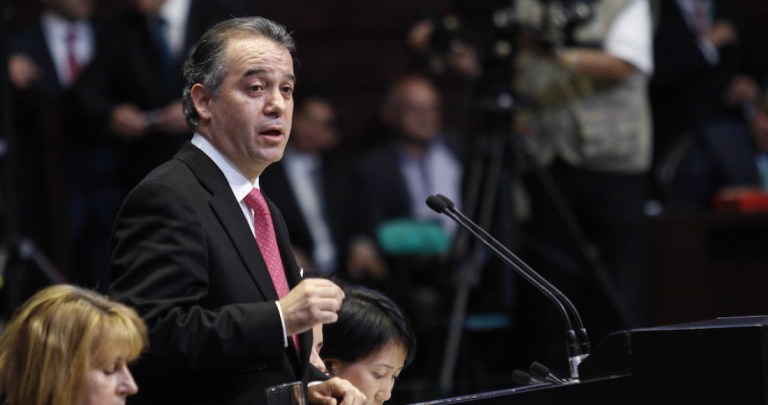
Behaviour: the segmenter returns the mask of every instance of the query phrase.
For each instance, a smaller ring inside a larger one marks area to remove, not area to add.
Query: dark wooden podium
[[[707,321],[615,332],[598,345],[579,367],[581,381],[560,385],[539,385],[474,394],[421,403],[426,404],[474,403],[481,404],[588,404],[593,405],[638,404],[768,404],[768,316],[721,318]]]

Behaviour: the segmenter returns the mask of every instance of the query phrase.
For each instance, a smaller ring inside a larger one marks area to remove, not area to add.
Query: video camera
[[[482,66],[482,79],[479,85],[480,100],[478,100],[480,110],[512,108],[504,104],[504,99],[512,100],[510,86],[512,73],[513,61],[520,40],[524,39],[545,53],[553,52],[559,48],[571,46],[575,43],[573,35],[576,28],[593,18],[593,3],[597,0],[455,0],[452,12],[432,19],[433,29],[429,52],[433,60],[446,61],[457,42],[468,44],[475,49],[478,63]]]
[[[468,42],[492,57],[503,58],[513,51],[514,40],[520,31],[525,31],[545,49],[553,49],[574,44],[573,33],[574,29],[590,20],[593,15],[593,0],[457,0],[454,5],[455,11],[433,19],[434,29],[430,46],[433,53],[446,54],[451,48],[455,41]],[[526,4],[537,5],[537,7],[526,7]]]

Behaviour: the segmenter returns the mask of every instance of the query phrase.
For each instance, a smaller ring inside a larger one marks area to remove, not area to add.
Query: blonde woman
[[[127,396],[137,393],[138,389],[128,368],[128,363],[136,359],[148,343],[145,324],[134,310],[89,290],[64,284],[48,287],[38,292],[17,309],[0,340],[0,403],[4,405],[107,405],[124,404]]]

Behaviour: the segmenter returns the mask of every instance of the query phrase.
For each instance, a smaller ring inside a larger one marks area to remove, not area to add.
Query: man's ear
[[[198,115],[199,115],[201,121],[206,121],[210,119],[210,103],[212,99],[212,95],[209,89],[202,84],[196,83],[191,87],[190,92],[191,98]]]

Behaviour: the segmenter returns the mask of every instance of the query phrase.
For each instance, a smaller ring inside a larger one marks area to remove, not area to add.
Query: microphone
[[[541,385],[547,385],[552,383],[544,379],[538,378],[522,370],[517,369],[513,371],[511,379],[516,386]]]
[[[539,379],[545,380],[549,382],[553,383],[557,385],[564,384],[565,382],[551,373],[548,367],[547,367],[541,363],[535,361],[531,364],[529,369],[532,375]]]
[[[444,214],[455,221],[476,237],[484,244],[498,257],[545,295],[553,302],[563,318],[567,328],[566,333],[566,345],[570,375],[572,380],[578,380],[578,366],[584,358],[588,356],[590,348],[589,338],[580,316],[572,302],[558,289],[478,225],[457,209],[452,201],[441,194],[428,196],[426,203],[429,207],[438,213]]]

